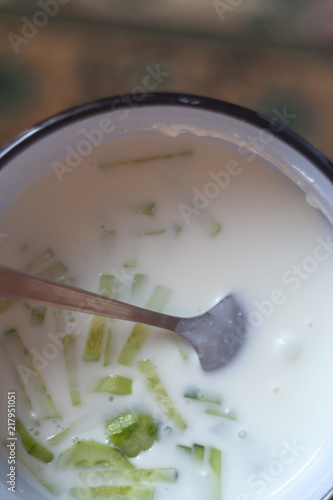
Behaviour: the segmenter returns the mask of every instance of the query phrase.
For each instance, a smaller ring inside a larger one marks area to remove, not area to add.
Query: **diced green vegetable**
[[[147,205],[145,205],[140,208],[136,210],[136,213],[150,216],[154,216],[155,214],[156,209],[156,205],[154,202]]]
[[[87,341],[86,342],[83,357],[83,361],[97,361],[100,359],[103,340],[105,334],[106,322],[106,318],[101,316],[93,316],[91,323]]]
[[[173,227],[175,232],[175,236],[179,236],[178,235],[182,229],[182,226],[181,226],[177,224],[176,223]]]
[[[108,328],[107,331],[107,337],[104,354],[103,365],[105,366],[109,366],[111,362],[112,348],[112,332],[111,328]]]
[[[100,359],[102,346],[108,322],[108,318],[101,316],[93,316],[90,327],[87,340],[85,346],[83,357],[83,361],[97,361]],[[99,294],[109,298],[114,298],[115,293],[115,289],[114,285],[115,281],[115,277],[111,275],[101,275],[98,290]]]
[[[140,414],[139,413],[138,418],[145,431],[148,435],[152,437],[156,440],[158,439],[158,428],[156,423],[152,416],[145,414]]]
[[[44,322],[47,309],[46,307],[42,306],[33,306],[31,310],[31,322],[34,326],[35,325],[43,324]]]
[[[151,448],[155,440],[157,429],[152,417],[144,416],[144,420],[129,411],[113,419],[107,423],[106,429],[106,433],[113,444],[129,457],[136,457],[140,452]]]
[[[21,440],[23,446],[27,452],[29,454],[33,456],[43,462],[47,463],[51,462],[54,457],[52,453],[36,441],[34,437],[33,438],[20,420],[16,420],[16,429],[19,436]]]
[[[0,299],[0,314],[6,311],[12,307],[15,303],[16,302],[5,299]]]
[[[93,441],[79,441],[60,454],[57,463],[57,467],[68,468],[81,468],[104,467],[110,467],[113,469],[130,469],[134,467],[124,455],[120,451],[109,445]]]
[[[146,231],[142,234],[147,235],[158,235],[166,233],[166,230],[164,229],[158,229],[156,230]]]
[[[69,385],[71,399],[73,405],[77,405],[81,404],[81,400],[79,388],[78,377],[78,371],[76,349],[76,334],[69,334],[62,338],[64,352],[65,363]]]
[[[183,346],[180,342],[176,342],[177,347],[183,360],[185,361],[187,360],[189,355],[188,354],[185,350]]]
[[[152,500],[154,495],[154,488],[151,486],[99,486],[90,488],[82,487],[76,487],[70,488],[70,494],[75,498],[82,500],[83,498],[88,499],[105,499],[120,500],[124,499],[133,500]]]
[[[104,238],[110,242],[110,241],[113,242],[116,236],[116,231],[114,230],[110,230],[105,228],[105,226],[103,226],[101,227],[102,231],[102,234],[103,238]]]
[[[128,268],[135,268],[137,264],[136,265],[136,260],[134,259],[130,259],[126,261],[123,265],[123,267]]]
[[[115,283],[116,279],[115,276],[111,275],[102,274],[100,277],[99,285],[97,293],[106,297],[110,298],[114,298],[115,296]]]
[[[50,436],[47,439],[47,443],[51,445],[56,445],[67,435],[70,430],[69,426],[68,428],[66,428],[57,434]]]
[[[137,294],[140,290],[146,281],[147,280],[147,276],[142,274],[135,274],[134,277],[132,284],[131,295],[133,296]]]
[[[177,447],[182,451],[189,455],[192,455],[192,448],[187,446],[178,444]]]
[[[124,395],[128,395],[132,393],[132,387],[133,381],[131,379],[117,375],[109,375],[111,376],[104,377],[97,385],[94,390],[94,392],[101,392],[115,394]]]
[[[57,418],[60,416],[56,408],[52,398],[48,392],[41,376],[36,368],[28,351],[24,345],[16,329],[11,329],[4,333],[4,337],[5,345],[9,353],[11,359],[16,369],[33,407],[40,417],[45,418]]]
[[[185,429],[187,426],[180,414],[168,395],[156,371],[149,359],[138,362],[138,365],[142,373],[146,374],[146,383],[148,387],[154,394],[158,403],[164,410],[167,415],[175,421],[175,422],[181,429]]]
[[[214,447],[211,447],[210,450],[209,463],[212,468],[215,479],[214,492],[213,500],[221,500],[221,473],[222,459],[222,455],[220,450]]]
[[[146,339],[149,332],[149,327],[146,325],[140,323],[136,323],[133,328],[131,333],[126,342],[121,352],[118,357],[117,362],[124,365],[130,366],[133,364],[136,357]]]
[[[205,452],[205,448],[203,445],[197,444],[195,443],[193,446],[192,453],[196,461],[200,462],[198,463],[203,463],[204,461]]]
[[[172,483],[176,481],[178,474],[176,468],[157,468],[153,469],[131,469],[112,471],[102,469],[94,471],[97,476],[100,483],[107,484],[114,484],[115,481],[125,481],[137,483],[141,483],[142,481],[149,482],[165,482]],[[81,471],[79,477],[89,486],[89,478],[92,472],[86,471]]]
[[[136,323],[121,352],[117,360],[118,363],[130,366],[133,364],[136,357],[146,339],[149,332],[149,327],[140,323]],[[154,290],[146,305],[146,309],[157,311],[161,311],[163,309],[167,302],[171,293],[169,289],[161,285],[157,285]]]
[[[194,388],[193,389],[189,389],[184,395],[185,398],[193,399],[199,401],[211,403],[219,405],[221,404],[221,399],[217,396],[201,393],[198,389]]]
[[[171,295],[171,291],[170,289],[166,287],[161,285],[157,285],[155,288],[146,305],[146,309],[153,310],[151,311],[161,312],[164,308]]]
[[[220,233],[221,229],[221,224],[207,211],[203,210],[197,215],[196,215],[195,219],[199,225],[207,234],[213,238],[217,236]]]
[[[160,155],[149,157],[133,159],[110,163],[100,164],[100,168],[103,169],[111,167],[120,166],[131,164],[136,164],[145,163],[151,161],[166,159],[170,159],[176,157],[190,155],[194,152],[190,151],[185,151],[185,152],[170,154]]]
[[[63,262],[57,259],[52,249],[48,248],[37,257],[29,262],[23,269],[24,271],[41,276],[48,279],[56,281],[65,276],[68,272],[67,268]]]
[[[217,410],[214,408],[207,408],[205,411],[205,413],[211,415],[224,418],[231,420],[236,420],[236,418],[233,414]]]
[[[34,325],[40,325],[44,323],[44,322],[47,309],[45,306],[36,305],[38,306],[32,306],[31,309],[31,324]]]

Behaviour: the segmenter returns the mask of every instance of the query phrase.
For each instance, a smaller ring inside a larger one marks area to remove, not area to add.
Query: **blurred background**
[[[333,161],[333,0],[0,0],[0,148],[21,132],[53,114],[81,103],[116,94],[155,91],[179,91],[217,98],[245,106],[260,112],[269,117],[276,116],[276,109],[291,116],[289,127],[307,139]]]

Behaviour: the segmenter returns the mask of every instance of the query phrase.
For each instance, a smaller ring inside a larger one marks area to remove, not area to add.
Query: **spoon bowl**
[[[228,295],[220,301],[204,314],[188,318],[184,318],[168,315],[142,308],[71,286],[62,284],[5,266],[0,265],[0,297],[5,299],[37,304],[125,320],[142,323],[172,331],[181,336],[191,343],[197,352],[201,364],[204,370],[216,369],[228,363],[238,350],[244,337],[244,314],[240,305],[234,295]]]

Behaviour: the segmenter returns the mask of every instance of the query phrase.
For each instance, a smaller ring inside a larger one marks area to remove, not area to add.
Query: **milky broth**
[[[54,466],[59,454],[79,440],[95,440],[107,444],[106,421],[128,410],[141,410],[152,415],[159,424],[159,441],[130,461],[138,468],[172,467],[178,470],[176,483],[156,483],[154,500],[214,498],[214,478],[208,462],[198,465],[176,445],[215,447],[222,452],[222,499],[227,500],[266,499],[297,475],[304,476],[311,460],[331,433],[333,400],[326,395],[333,380],[331,359],[333,312],[330,287],[333,276],[333,243],[332,229],[321,213],[307,204],[303,193],[281,174],[258,159],[250,162],[236,150],[218,141],[182,136],[171,138],[156,133],[104,143],[71,172],[61,172],[51,168],[32,183],[0,214],[0,233],[8,235],[0,244],[0,263],[20,268],[49,247],[66,266],[76,285],[97,292],[100,274],[110,274],[117,277],[118,298],[144,306],[156,285],[171,288],[171,294],[163,312],[187,317],[204,312],[225,295],[235,292],[247,312],[247,337],[231,364],[213,372],[204,372],[193,349],[174,334],[152,328],[132,367],[117,363],[118,356],[133,327],[132,323],[112,320],[112,349],[110,366],[103,366],[103,360],[85,363],[82,358],[91,318],[83,314],[73,314],[77,343],[78,377],[82,404],[72,406],[63,352],[52,310],[48,310],[43,326],[30,326],[30,312],[24,304],[18,304],[0,315],[1,332],[15,327],[33,358],[62,418],[41,420],[39,426],[27,409],[15,372],[4,346],[0,349],[2,378],[1,400],[7,402],[7,390],[17,389],[17,413],[36,440],[54,454],[54,461],[47,465],[32,457],[27,457],[45,479],[56,486],[58,496],[66,500],[69,487],[95,484],[79,482],[77,471],[64,471]],[[136,361],[151,359],[170,397],[188,426],[181,430],[157,403],[154,394],[148,391]],[[114,395],[92,392],[100,378],[112,374],[133,378],[133,395]],[[221,397],[221,405],[216,405],[183,397],[192,388]],[[130,295],[134,272],[148,276],[138,295]],[[22,464],[18,468],[48,499],[53,497]],[[46,439],[71,425],[70,432],[56,445],[49,445]],[[222,226],[216,234],[210,234],[207,215]],[[232,419],[204,413],[209,407],[236,418]],[[7,422],[7,406],[1,403],[1,422]],[[139,212],[155,203],[152,216]],[[1,440],[8,438],[5,424],[1,428]],[[27,456],[18,439],[19,452],[26,462]],[[135,261],[135,267],[123,267],[129,261]]]

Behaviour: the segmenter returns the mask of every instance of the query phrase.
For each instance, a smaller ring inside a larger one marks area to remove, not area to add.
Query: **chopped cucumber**
[[[221,476],[222,454],[220,450],[214,447],[206,447],[200,444],[194,443],[192,447],[187,446],[178,444],[177,447],[193,458],[196,463],[203,467],[203,470],[207,470],[206,469],[207,464],[211,470],[213,474],[213,500],[221,500]]]
[[[5,299],[0,299],[0,314],[6,311],[12,307],[15,303],[16,302]]]
[[[129,366],[133,364],[136,357],[146,339],[149,332],[149,327],[140,323],[136,323],[121,352],[118,357],[117,362]],[[154,290],[146,305],[146,309],[157,311],[161,311],[168,301],[171,291],[167,288],[158,284]]]
[[[174,224],[173,228],[175,233],[175,236],[179,236],[178,235],[182,229],[182,226],[178,225],[179,224]]]
[[[136,357],[147,337],[149,330],[148,326],[140,323],[136,323],[133,328],[131,333],[118,357],[117,362],[124,365],[130,366],[133,364]]]
[[[210,450],[209,463],[213,471],[214,477],[215,475],[215,480],[213,500],[221,500],[221,473],[222,459],[222,455],[220,450],[214,447],[211,447]]]
[[[102,274],[100,277],[99,285],[98,290],[98,294],[102,295],[109,298],[115,298],[115,283],[116,279],[115,276]]]
[[[142,274],[135,274],[134,277],[132,284],[131,295],[133,296],[137,294],[140,290],[146,281],[147,280],[147,276]]]
[[[221,399],[217,396],[201,393],[199,389],[193,388],[194,389],[189,389],[184,395],[185,398],[187,398],[210,403],[220,405],[221,403]]]
[[[106,326],[106,318],[101,316],[93,316],[91,323],[87,341],[86,342],[83,357],[83,361],[97,361],[100,359],[103,340],[104,338]]]
[[[83,359],[85,361],[97,361],[100,359],[102,346],[108,322],[107,318],[100,316],[93,316],[84,350]],[[114,288],[115,277],[111,275],[101,275],[98,290],[99,294],[109,298],[114,298],[115,293]]]
[[[154,495],[154,488],[151,486],[99,486],[97,487],[76,487],[70,488],[70,494],[75,498],[80,500],[85,499],[105,499],[120,500],[124,499],[133,500],[152,500]]]
[[[36,368],[28,351],[24,345],[16,329],[11,329],[4,333],[5,344],[11,359],[16,369],[28,396],[34,409],[41,418],[57,418],[60,416],[56,408],[52,398],[48,392],[41,376]]]
[[[124,455],[120,451],[109,445],[94,441],[79,441],[60,454],[56,464],[58,467],[67,468],[81,468],[104,467],[110,467],[113,469],[130,469],[134,467]]]
[[[158,428],[156,423],[154,419],[149,415],[144,414],[140,414],[139,413],[138,418],[146,433],[151,436],[156,440],[158,439]]]
[[[194,460],[198,463],[200,464],[204,464],[205,458],[205,446],[202,445],[197,443],[194,443],[192,447],[187,446],[178,444],[177,447],[187,454],[187,455],[191,455]]]
[[[166,230],[164,229],[158,229],[156,230],[146,231],[142,234],[147,235],[158,235],[166,233]]]
[[[77,405],[81,404],[81,400],[78,381],[78,371],[76,351],[76,334],[69,334],[62,338],[62,339],[66,369],[68,378],[71,399],[73,405]]]
[[[192,455],[192,448],[188,446],[178,444],[177,447],[184,452],[189,455]]]
[[[34,437],[33,438],[20,420],[16,420],[16,428],[17,432],[20,437],[23,446],[27,452],[29,454],[33,456],[39,460],[43,462],[48,463],[52,461],[54,457],[52,453],[36,441]]]
[[[189,355],[185,350],[183,346],[180,342],[176,342],[177,347],[183,360],[186,361],[188,359]],[[186,395],[185,396],[186,398]]]
[[[56,445],[67,435],[70,430],[70,427],[69,427],[67,428],[66,428],[57,434],[50,436],[47,439],[47,443],[51,445]]]
[[[151,217],[155,215],[156,208],[156,204],[154,202],[147,205],[145,205],[140,208],[136,210],[136,213],[146,215],[151,216]]]
[[[146,309],[153,310],[151,311],[161,312],[164,308],[171,295],[171,290],[168,288],[161,285],[157,285],[154,290],[146,305]]]
[[[204,462],[205,451],[205,447],[202,445],[198,444],[194,443],[196,444],[193,444],[192,453],[196,461],[203,464]]]
[[[114,230],[110,230],[105,228],[105,226],[101,226],[102,232],[102,236],[107,240],[113,242],[116,236],[116,231]]]
[[[127,165],[132,164],[136,164],[145,163],[151,161],[166,159],[170,159],[176,157],[190,155],[194,152],[191,151],[184,151],[186,152],[177,153],[173,153],[149,157],[126,160],[123,161],[110,163],[100,164],[100,168],[103,169],[111,167]]]
[[[157,468],[153,469],[129,469],[113,471],[102,469],[93,472],[98,475],[99,482],[105,484],[114,484],[115,481],[127,481],[137,483],[141,483],[142,481],[151,482],[165,482],[172,483],[176,481],[178,474],[176,468]],[[82,471],[79,475],[80,479],[89,485],[89,478],[92,472],[86,471]]]
[[[112,332],[111,328],[108,328],[107,331],[107,337],[104,354],[103,365],[105,366],[109,366],[111,362],[112,348]]]
[[[29,304],[25,304],[28,309],[30,310],[31,324],[35,326],[43,324],[44,322],[47,309],[45,306],[37,305],[37,306]]]
[[[135,268],[137,264],[136,265],[136,260],[134,259],[130,259],[126,261],[123,265],[123,267],[128,268]]]
[[[199,225],[209,236],[213,238],[215,237],[220,233],[221,229],[221,225],[208,211],[202,210],[195,218],[195,219]]]
[[[106,432],[112,443],[126,455],[131,458],[137,456],[140,452],[151,448],[156,438],[157,428],[152,418],[144,415],[142,420],[140,415],[136,416],[134,413],[129,411],[111,420],[106,427]]]
[[[101,392],[115,394],[123,395],[127,395],[132,394],[132,386],[133,382],[132,379],[127,378],[117,375],[109,375],[111,376],[104,377],[97,385],[94,390],[94,392]]]
[[[52,249],[49,248],[44,251],[37,257],[29,262],[23,269],[25,271],[29,273],[35,274],[54,281],[58,280],[63,277],[68,273],[68,269],[63,262],[57,259]]]
[[[205,411],[205,413],[210,415],[217,416],[222,418],[226,418],[230,420],[236,420],[236,417],[232,414],[230,413],[217,410],[214,408],[207,408]]]
[[[154,394],[158,403],[162,407],[169,418],[172,418],[179,427],[184,430],[187,426],[180,414],[168,395],[157,373],[150,360],[146,359],[148,360],[143,360],[138,363],[141,372],[148,376],[146,378],[146,383],[148,387]]]

